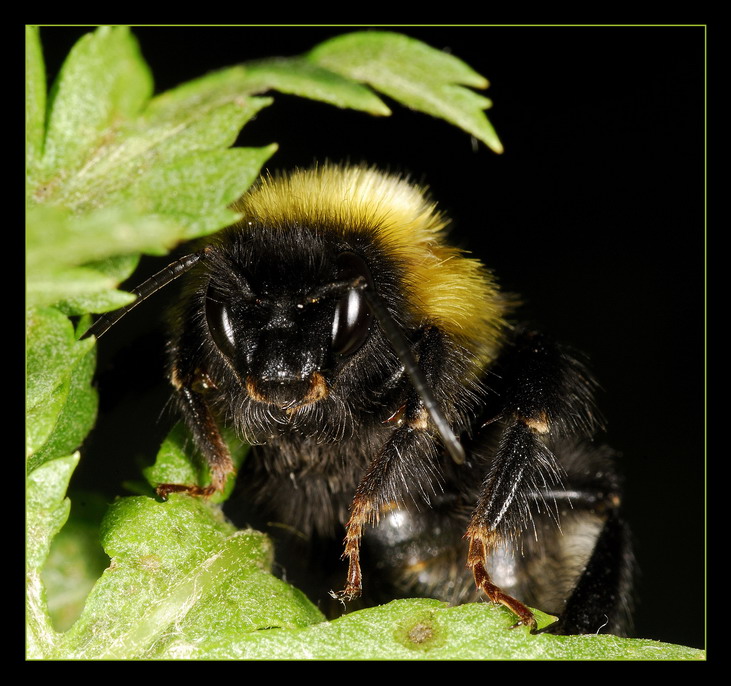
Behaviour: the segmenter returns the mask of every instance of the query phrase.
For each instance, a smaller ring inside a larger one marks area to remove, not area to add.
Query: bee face
[[[347,286],[359,277],[373,284],[367,262],[349,246],[328,241],[302,228],[289,231],[276,252],[272,250],[272,241],[265,231],[248,228],[230,231],[220,243],[212,248],[207,278],[200,289],[204,304],[206,326],[219,355],[224,358],[253,401],[288,409],[300,407],[326,398],[341,369],[365,344],[371,333],[371,317],[362,292]]]

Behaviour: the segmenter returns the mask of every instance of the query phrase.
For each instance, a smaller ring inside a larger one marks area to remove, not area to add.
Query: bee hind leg
[[[586,560],[579,571],[573,588],[559,611],[559,621],[546,629],[551,633],[567,634],[610,633],[616,635],[628,635],[631,631],[632,595],[634,560],[628,527],[621,517],[618,491],[604,488],[604,483],[598,487],[572,494],[570,501],[574,517],[586,520],[590,518],[600,519],[601,523]]]

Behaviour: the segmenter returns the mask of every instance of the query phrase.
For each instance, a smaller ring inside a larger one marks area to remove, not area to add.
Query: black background
[[[494,270],[505,288],[523,295],[523,315],[562,340],[587,352],[603,388],[599,403],[608,421],[608,441],[619,451],[626,480],[626,513],[633,529],[641,574],[635,635],[702,648],[705,640],[704,264],[704,27],[466,27],[391,27],[458,56],[490,80],[491,118],[504,144],[505,154],[498,156],[450,125],[392,104],[393,117],[376,118],[293,97],[275,95],[275,103],[245,128],[238,144],[259,146],[275,141],[281,146],[268,167],[285,168],[324,159],[366,161],[413,173],[454,218],[454,237]],[[77,479],[81,486],[138,477],[137,467],[126,462],[128,438],[141,455],[164,433],[164,420],[151,440],[146,429],[163,413],[166,395],[159,328],[162,297],[141,307],[99,345],[102,420],[90,443]],[[297,54],[352,27],[292,27],[146,27],[134,29],[160,91],[213,69],[260,57]],[[51,78],[83,28],[48,27],[40,31]],[[113,398],[106,388],[125,387],[122,398]],[[164,266],[151,260],[141,266],[148,272]]]

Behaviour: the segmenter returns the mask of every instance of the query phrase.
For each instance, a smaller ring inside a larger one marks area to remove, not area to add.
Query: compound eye
[[[206,317],[209,329],[213,339],[216,345],[223,354],[232,359],[233,358],[236,345],[233,327],[230,318],[229,309],[223,297],[215,290],[209,287],[206,297]]]
[[[332,347],[334,352],[341,355],[350,355],[356,352],[363,344],[367,338],[370,328],[371,314],[362,291],[351,289],[341,297],[335,309],[332,333]],[[337,261],[338,271],[337,280],[354,280],[361,275],[372,288],[372,281],[370,273],[364,260],[353,252],[346,252],[338,256]]]

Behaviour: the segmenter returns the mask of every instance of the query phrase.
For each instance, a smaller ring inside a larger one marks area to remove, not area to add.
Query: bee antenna
[[[137,296],[135,301],[117,310],[105,314],[98,318],[80,338],[84,339],[94,335],[98,339],[129,312],[155,293],[194,267],[205,255],[205,250],[183,256],[149,278],[130,292]]]
[[[454,434],[443,414],[422,371],[418,366],[410,350],[408,343],[380,298],[373,291],[369,289],[364,279],[359,279],[354,287],[361,289],[373,314],[378,321],[385,335],[402,364],[438,431],[447,450],[455,463],[462,464],[465,460],[465,454],[464,449]]]

